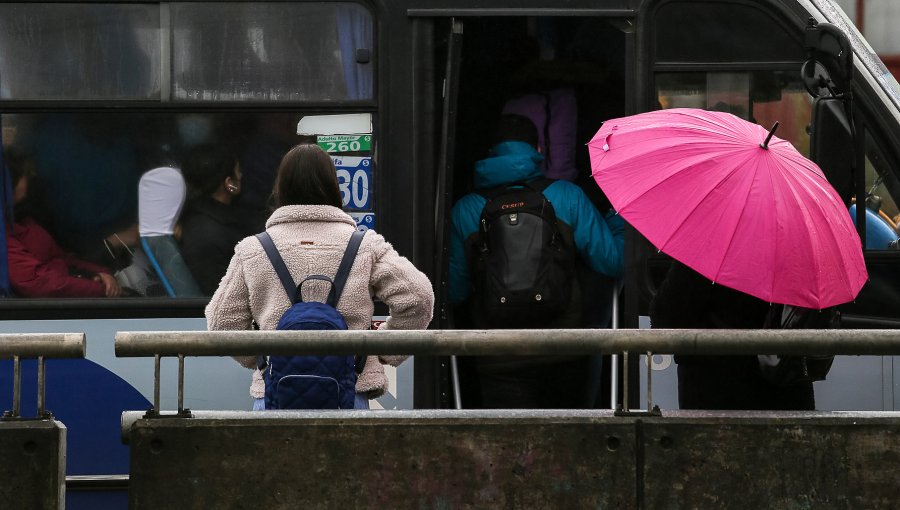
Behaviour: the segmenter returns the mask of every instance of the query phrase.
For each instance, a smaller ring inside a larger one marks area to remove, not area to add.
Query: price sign
[[[358,210],[371,210],[371,201],[370,184],[372,180],[372,161],[370,157],[331,156],[336,168],[342,199],[343,207]]]
[[[363,213],[353,212],[349,213],[356,223],[359,230],[366,230],[375,228],[375,217],[374,213],[369,212]]]
[[[348,135],[325,135],[317,137],[317,145],[327,152],[334,153],[370,151],[372,135],[356,134],[350,134]]]

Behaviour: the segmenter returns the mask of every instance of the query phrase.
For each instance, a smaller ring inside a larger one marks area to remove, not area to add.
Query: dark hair
[[[515,114],[504,114],[500,118],[495,129],[493,144],[509,141],[518,141],[527,143],[536,148],[538,144],[538,132],[533,122],[528,118],[524,116]]]
[[[238,159],[235,153],[221,146],[210,144],[203,144],[194,148],[187,154],[181,169],[186,182],[191,187],[193,195],[208,196],[216,191],[225,178],[235,176],[235,169]]]
[[[273,201],[275,208],[290,205],[329,205],[342,208],[342,200],[335,167],[330,156],[318,146],[313,144],[302,144],[294,147],[283,157],[278,170],[273,191]]]

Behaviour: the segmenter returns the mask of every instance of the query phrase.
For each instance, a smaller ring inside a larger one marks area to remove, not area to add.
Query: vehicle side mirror
[[[853,170],[854,166],[854,147],[853,132],[842,99],[831,97],[819,97],[814,100],[813,106],[810,139],[810,157],[821,169],[828,180],[848,207],[854,194]]]
[[[845,34],[836,26],[828,23],[817,23],[814,19],[810,19],[806,29],[806,39],[805,44],[809,57],[802,70],[802,75],[808,91],[815,97],[822,97],[822,92],[816,92],[827,88],[831,95],[839,95],[849,92],[852,79],[852,61],[853,55],[849,40]]]

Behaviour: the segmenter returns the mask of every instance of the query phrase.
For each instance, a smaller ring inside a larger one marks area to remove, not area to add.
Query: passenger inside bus
[[[141,169],[138,147],[134,139],[135,133],[148,134],[145,127],[138,127],[138,118],[130,116],[50,114],[26,117],[17,131],[16,145],[33,154],[41,185],[34,193],[36,216],[61,246],[97,263],[92,256],[101,249],[103,239],[133,223],[136,211],[136,188]],[[4,116],[4,126],[11,125]]]
[[[800,382],[784,387],[772,383],[763,377],[757,355],[676,355],[679,409],[731,410],[815,410],[813,382]],[[766,324],[770,303],[722,285],[716,285],[682,263],[673,261],[663,282],[651,303],[650,316],[654,328],[741,329],[760,329]]]
[[[184,261],[175,236],[177,225],[186,196],[186,186],[180,171],[172,167],[165,166],[149,170],[140,178],[138,195],[139,203],[139,231],[142,247],[165,289],[169,297],[200,297],[202,293]]]
[[[544,157],[542,171],[545,176],[552,179],[563,179],[575,182],[578,178],[580,173],[575,162],[575,148],[577,121],[577,103],[574,89],[570,87],[560,87],[521,95],[508,100],[503,106],[503,114],[518,114],[529,118],[537,128],[539,150]]]
[[[65,298],[86,297],[120,297],[123,291],[108,268],[82,260],[73,254],[62,249],[48,232],[31,215],[29,209],[29,190],[34,172],[34,159],[29,155],[11,147],[6,149],[5,161],[9,169],[13,185],[14,221],[8,225],[6,235],[10,282],[13,293],[17,296],[34,298],[49,297]]]
[[[181,222],[181,250],[186,264],[203,293],[210,296],[214,293],[226,271],[234,252],[234,247],[239,241],[264,229],[264,216],[260,210],[246,208],[235,204],[235,200],[242,192],[242,171],[236,154],[222,146],[206,144],[195,148],[188,153],[182,166],[184,175],[188,184],[189,196]]]
[[[527,117],[506,114],[500,118],[489,157],[477,163],[475,182],[476,191],[461,198],[453,208],[450,247],[449,298],[452,305],[464,305],[460,311],[478,328],[569,328],[583,326],[582,309],[584,294],[574,271],[574,263],[565,274],[571,284],[557,290],[553,283],[540,283],[531,309],[516,303],[516,315],[499,323],[497,314],[488,313],[486,308],[494,299],[484,299],[491,285],[482,283],[481,274],[490,273],[494,265],[482,266],[477,263],[476,250],[500,249],[501,241],[486,241],[483,248],[479,248],[479,222],[493,202],[491,197],[513,196],[503,194],[508,187],[523,186],[539,191],[552,206],[554,213],[549,222],[558,225],[562,240],[551,241],[561,252],[567,245],[573,261],[579,259],[594,271],[615,279],[622,275],[624,224],[621,217],[611,213],[604,219],[578,186],[564,180],[548,181],[542,178],[541,165],[544,159],[538,150],[537,127]],[[586,356],[487,356],[471,360],[471,368],[480,388],[478,404],[485,408],[578,408],[593,407],[596,395],[591,386],[593,360]],[[536,270],[525,260],[502,275],[491,274],[487,279],[512,283],[502,291],[521,295],[523,283],[532,278],[515,272],[541,273],[555,270],[548,265]],[[521,226],[503,229],[491,220],[487,232],[499,227],[502,236],[533,238],[536,232],[527,228],[529,221],[522,217]],[[544,305],[556,290],[566,292],[562,312]],[[501,221],[520,226],[518,217],[531,213],[505,214]],[[509,210],[519,206],[518,199],[509,198],[501,208]],[[529,250],[535,243],[520,241],[513,249]],[[499,254],[510,260],[511,251]],[[521,198],[525,204],[531,198]]]
[[[537,126],[543,154],[550,157],[543,174],[549,177],[570,180],[578,185],[601,215],[610,209],[610,203],[590,176],[590,163],[585,145],[599,128],[604,119],[626,115],[625,92],[625,37],[614,21],[588,17],[486,17],[466,20],[461,62],[452,182],[453,196],[458,200],[473,189],[472,169],[490,148],[491,128],[502,113],[515,113],[528,117]],[[598,273],[579,260],[578,279],[584,292],[581,327],[611,327],[614,291],[621,284],[614,279]],[[609,356],[591,359],[589,394],[581,405],[607,406],[608,380],[599,376],[609,365]],[[482,406],[478,377],[470,359],[458,358],[463,407]],[[464,328],[472,323],[465,307],[450,307],[445,327]]]

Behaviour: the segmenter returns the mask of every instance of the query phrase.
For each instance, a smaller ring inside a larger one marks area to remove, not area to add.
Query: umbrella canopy
[[[860,241],[846,207],[819,168],[786,141],[773,136],[764,128],[727,113],[690,109],[673,109],[650,112],[606,121],[589,144],[593,176],[616,210],[657,248],[715,282],[770,302],[819,309],[853,300],[867,279]]]

